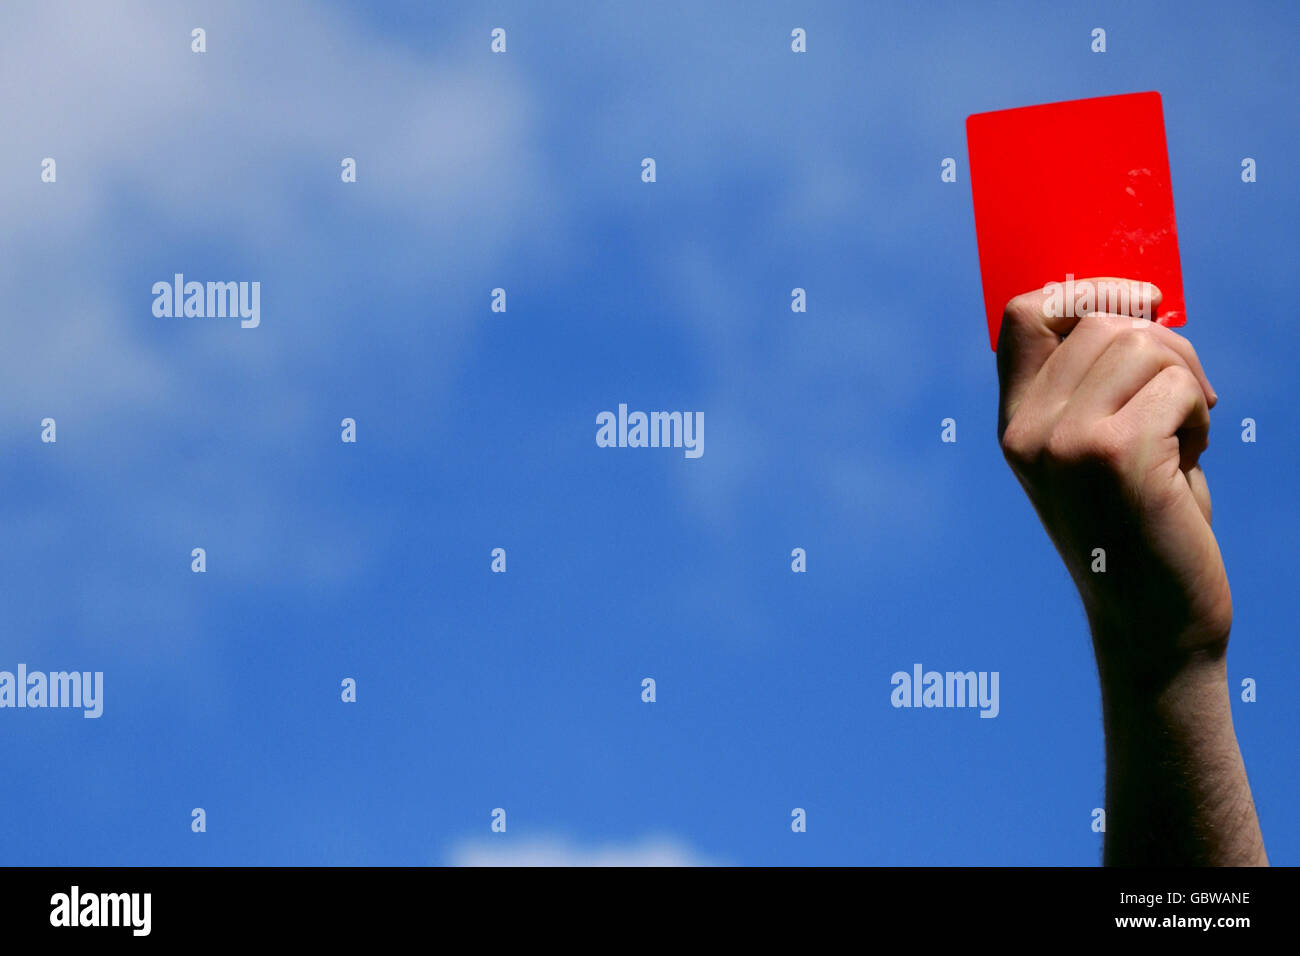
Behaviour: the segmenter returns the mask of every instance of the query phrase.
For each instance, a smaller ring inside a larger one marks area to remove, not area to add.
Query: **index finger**
[[[997,359],[1000,393],[999,436],[1004,430],[1020,401],[1048,358],[1084,316],[1095,308],[1075,310],[1075,302],[1065,301],[1063,284],[1053,282],[1041,289],[1019,295],[1008,302],[1003,314],[998,340]],[[1093,289],[1111,289],[1115,284],[1131,290],[1125,301],[1107,304],[1107,311],[1142,318],[1151,318],[1162,297],[1160,290],[1151,283],[1115,277],[1092,277],[1072,281],[1077,290],[1089,284]]]

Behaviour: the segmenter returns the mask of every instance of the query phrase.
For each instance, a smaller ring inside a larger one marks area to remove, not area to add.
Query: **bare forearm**
[[[1268,865],[1247,777],[1233,727],[1223,651],[1198,653],[1173,671],[1137,682],[1101,671],[1106,740],[1107,829],[1104,860],[1107,865],[1227,866]]]
[[[1107,761],[1106,863],[1114,865],[1266,865],[1267,858],[1232,722],[1224,658],[1234,613],[1226,568],[1211,526],[1211,499],[1200,457],[1206,450],[1216,394],[1190,342],[1160,324],[1138,321],[1163,300],[1158,288],[1133,282],[1142,293],[1112,312],[1064,315],[1050,301],[1047,288],[1024,293],[1008,301],[998,339],[999,445],[1078,585],[1092,629],[1102,689]],[[1090,288],[1114,279],[1085,279]]]

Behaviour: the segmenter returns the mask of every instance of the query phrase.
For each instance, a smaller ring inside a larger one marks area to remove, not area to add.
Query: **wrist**
[[[1126,602],[1096,603],[1084,600],[1097,664],[1103,688],[1107,686],[1150,693],[1175,680],[1188,684],[1207,684],[1226,677],[1226,653],[1231,627],[1231,614],[1214,616],[1214,621],[1182,613],[1168,613],[1158,601],[1132,607]]]
[[[1230,712],[1226,665],[1226,639],[1216,643],[1158,656],[1141,656],[1141,652],[1122,654],[1106,651],[1094,634],[1103,708],[1108,728],[1118,730],[1127,725],[1156,726],[1175,732],[1184,727],[1189,731],[1212,732],[1218,718]]]

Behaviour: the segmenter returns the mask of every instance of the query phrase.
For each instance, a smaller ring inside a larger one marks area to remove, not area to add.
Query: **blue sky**
[[[0,369],[6,547],[0,550],[0,668],[103,670],[105,713],[0,710],[0,862],[15,864],[428,864],[535,861],[778,864],[1096,864],[1091,810],[1102,804],[1102,743],[1095,675],[1078,597],[995,444],[996,382],[983,316],[963,131],[970,112],[1154,88],[1163,94],[1191,337],[1220,396],[1206,469],[1237,611],[1228,676],[1257,679],[1259,700],[1233,712],[1271,859],[1299,862],[1295,595],[1297,430],[1290,398],[1297,338],[1286,295],[1299,253],[1297,13],[1281,2],[1229,17],[1209,4],[297,4],[10,5],[0,12],[0,209],[10,233],[0,271],[8,312]],[[178,272],[199,280],[260,280],[262,324],[153,318],[151,285]],[[704,411],[705,454],[596,447],[594,417],[618,406]],[[890,675],[913,665],[1000,673],[1000,712],[892,709]],[[507,574],[489,572],[492,548],[507,548]],[[340,183],[342,157],[357,158],[358,182]],[[339,442],[341,418],[357,420],[358,443]],[[492,28],[507,29],[508,53],[489,52]],[[793,27],[807,30],[808,54],[789,52]],[[358,703],[339,701],[342,678],[358,680]],[[943,418],[957,419],[958,443],[939,443]],[[58,183],[39,181],[42,158],[57,159]],[[807,549],[808,573],[790,573],[793,547]],[[946,156],[958,158],[958,183],[939,182]],[[790,312],[791,288],[807,289],[808,312]],[[207,29],[207,53],[189,52],[193,27]],[[1240,182],[1244,156],[1257,159],[1258,183]],[[494,807],[508,810],[507,833],[489,832]],[[39,441],[44,417],[57,419],[57,444]],[[207,573],[189,571],[194,546],[207,549]],[[1245,416],[1258,421],[1257,443],[1238,440]],[[207,810],[207,833],[190,832],[192,808]],[[790,832],[793,807],[807,810],[807,833]],[[1076,148],[1104,145],[1105,131],[1084,131]],[[640,181],[644,156],[656,158],[658,182]],[[489,311],[495,287],[507,289],[508,312]],[[1088,50],[1096,26],[1107,30],[1107,53]],[[657,680],[657,702],[640,701],[645,676]]]

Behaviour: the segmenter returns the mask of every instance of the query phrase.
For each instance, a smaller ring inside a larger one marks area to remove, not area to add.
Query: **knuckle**
[[[1058,466],[1065,468],[1098,467],[1113,470],[1123,460],[1126,450],[1122,436],[1101,422],[1083,430],[1059,426],[1047,441],[1046,455]]]
[[[999,443],[1005,459],[1014,466],[1024,466],[1030,464],[1035,456],[1035,451],[1029,438],[1022,427],[1014,418],[1004,430],[1000,438]]]
[[[1046,455],[1053,463],[1068,466],[1078,464],[1083,460],[1085,450],[1083,445],[1072,430],[1058,426],[1048,438],[1045,449]]]
[[[1118,430],[1103,423],[1099,423],[1091,431],[1085,443],[1085,459],[1088,463],[1114,469],[1125,460],[1128,450],[1128,442]]]
[[[1003,311],[1002,320],[1003,325],[1018,326],[1026,323],[1032,319],[1033,311],[1027,294],[1020,294],[1011,298],[1006,304]]]
[[[1180,362],[1169,366],[1164,370],[1164,374],[1169,377],[1171,385],[1175,389],[1183,391],[1200,391],[1200,384],[1198,379],[1186,365]]]
[[[1141,355],[1150,354],[1161,346],[1150,336],[1145,334],[1143,330],[1134,329],[1130,326],[1120,328],[1114,333],[1114,345],[1130,355]]]
[[[1141,335],[1139,331],[1133,328],[1130,322],[1119,317],[1103,313],[1091,313],[1079,322],[1080,327],[1087,327],[1093,330],[1089,335],[1095,335],[1104,341],[1106,349],[1113,346],[1118,342],[1124,347],[1140,347],[1133,343],[1124,343],[1126,334]]]

